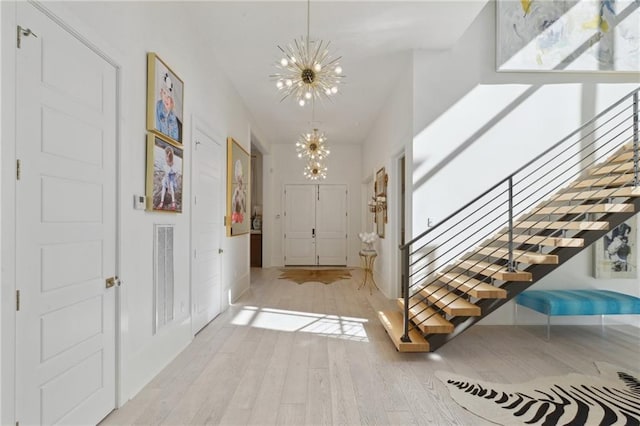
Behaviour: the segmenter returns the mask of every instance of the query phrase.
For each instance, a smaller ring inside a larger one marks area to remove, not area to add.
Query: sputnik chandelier
[[[326,136],[315,127],[312,131],[301,135],[299,139],[296,143],[296,148],[299,158],[304,158],[313,161],[324,160],[330,153],[330,152],[326,145]]]
[[[321,179],[326,179],[327,175],[327,167],[316,161],[309,161],[305,168],[304,173],[304,177],[308,179],[313,181]]]
[[[344,77],[342,68],[339,63],[341,57],[333,58],[329,52],[330,42],[325,42],[321,40],[311,40],[309,35],[310,21],[310,0],[307,0],[307,38],[294,39],[293,43],[285,47],[277,46],[284,55],[276,65],[280,71],[271,76],[276,82],[276,86],[283,94],[281,101],[289,97],[295,99],[301,107],[312,101],[324,97],[329,98],[338,92],[338,86]]]

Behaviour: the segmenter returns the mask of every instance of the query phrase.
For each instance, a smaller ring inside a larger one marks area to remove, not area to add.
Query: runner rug
[[[640,382],[638,373],[619,368],[609,364],[596,362],[600,375],[594,376],[573,373],[563,376],[538,378],[529,382],[518,384],[503,384],[479,381],[441,371],[436,372],[436,376],[446,385],[452,398],[462,407],[475,414],[497,424],[510,425],[640,425]]]
[[[337,281],[351,278],[350,269],[306,269],[292,268],[290,269],[281,269],[280,279],[285,279],[293,281],[299,284],[302,284],[306,282],[318,282],[326,284],[331,284]]]

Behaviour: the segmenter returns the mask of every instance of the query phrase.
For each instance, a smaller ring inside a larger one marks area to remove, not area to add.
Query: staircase
[[[402,289],[403,297],[397,301],[399,310],[379,312],[379,318],[397,349],[402,352],[425,352],[434,351],[547,275],[640,210],[640,192],[638,126],[638,88],[614,104],[527,164],[434,226],[401,247],[403,267]]]

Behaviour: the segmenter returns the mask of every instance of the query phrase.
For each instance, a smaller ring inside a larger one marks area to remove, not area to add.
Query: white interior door
[[[316,202],[316,254],[318,261],[318,265],[347,265],[347,189],[346,185],[318,185],[318,196]]]
[[[16,417],[20,424],[96,424],[115,407],[115,288],[105,288],[106,278],[115,276],[116,196],[116,69],[92,50],[28,3],[18,2],[18,24],[37,35],[24,36],[17,52],[17,132],[16,150],[21,172],[16,184],[16,286],[20,294],[20,306],[16,313]]]
[[[223,215],[221,192],[222,178],[222,146],[204,131],[196,127],[194,131],[192,179],[193,184],[192,217],[192,275],[191,290],[192,330],[194,335],[220,313],[221,309],[221,231],[224,225],[222,221]]]
[[[285,252],[285,265],[315,265],[317,261],[315,249],[315,203],[317,196],[317,185],[285,185],[285,236],[284,240]]]

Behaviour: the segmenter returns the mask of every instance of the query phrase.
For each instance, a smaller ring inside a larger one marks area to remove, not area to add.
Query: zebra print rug
[[[494,423],[508,425],[640,425],[640,375],[636,372],[627,371],[610,364],[595,362],[601,376],[590,376],[572,373],[565,376],[539,378],[526,383],[516,384],[502,384],[479,381],[441,371],[436,372],[436,376],[446,385],[452,398],[460,405],[469,411]]]

